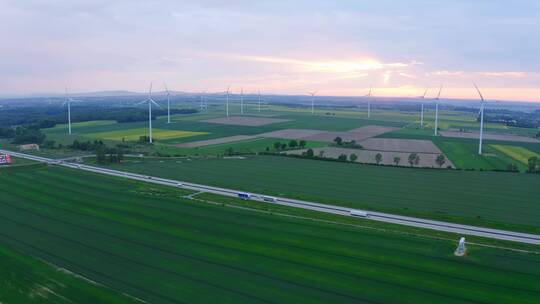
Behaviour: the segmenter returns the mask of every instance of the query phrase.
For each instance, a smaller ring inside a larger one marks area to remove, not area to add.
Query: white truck
[[[368,215],[368,213],[366,211],[360,210],[351,209],[350,211],[350,215],[352,216],[363,217],[367,217]]]

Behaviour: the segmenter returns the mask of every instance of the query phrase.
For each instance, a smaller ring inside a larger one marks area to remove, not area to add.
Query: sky
[[[374,96],[420,96],[428,88],[427,98],[435,96],[439,86],[444,85],[441,97],[471,99],[477,96],[472,84],[477,83],[487,99],[496,100],[540,101],[540,0],[459,0],[447,1],[425,0],[391,1],[300,0],[292,1],[201,0],[197,1],[73,0],[0,0],[0,95],[62,92],[67,85],[71,92],[116,90],[145,91],[152,80],[156,90],[163,90],[164,82],[172,90],[195,92],[222,92],[230,85],[232,92],[258,92],[269,94],[305,94],[313,90],[319,95],[361,96],[366,94],[372,85]]]

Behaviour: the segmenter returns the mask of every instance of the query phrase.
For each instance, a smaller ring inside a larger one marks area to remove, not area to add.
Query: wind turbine
[[[166,84],[164,83],[165,88],[167,97],[167,123],[169,124],[171,123],[170,118],[170,93],[168,89]]]
[[[161,108],[161,106],[154,101],[152,97],[152,83],[151,81],[150,86],[148,97],[147,99],[143,101],[138,103],[137,105],[144,104],[146,101],[148,104],[149,126],[149,143],[151,143],[153,142],[152,133],[152,104],[153,104]]]
[[[371,85],[369,91],[369,93],[365,96],[368,97],[368,106],[367,117],[370,118],[371,106],[372,87]]]
[[[316,93],[317,92],[309,92],[307,93],[311,95],[311,113],[313,116],[314,112],[314,97]]]
[[[483,132],[484,110],[485,104],[485,100],[480,90],[476,84],[477,83],[473,83],[475,88],[480,96],[481,102],[479,114],[480,114],[480,128],[479,141],[479,145],[478,154],[481,155],[482,155]]]
[[[435,125],[434,134],[435,136],[438,135],[438,110],[440,97],[442,90],[443,86],[441,85],[438,93],[436,99],[435,97],[436,102],[435,117]]]
[[[243,94],[243,88],[241,88],[241,97],[240,95],[241,103],[241,115],[245,114],[244,113],[244,109]]]
[[[230,84],[227,88],[226,95],[226,116],[229,117],[229,98]]]
[[[424,123],[424,100],[426,95],[428,91],[428,89],[427,87],[424,93],[420,98],[422,100],[421,105],[420,125],[423,129]]]
[[[72,134],[71,123],[71,102],[75,100],[70,97],[69,98],[67,87],[65,87],[65,100],[63,104],[64,105],[68,104],[67,105],[68,113],[68,134],[70,135]]]
[[[203,101],[205,92],[203,92],[202,94],[201,92],[200,99],[200,109],[202,112],[203,108]]]

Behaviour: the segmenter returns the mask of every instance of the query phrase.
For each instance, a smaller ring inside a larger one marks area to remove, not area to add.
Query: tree
[[[106,159],[105,148],[103,147],[98,147],[100,148],[96,149],[96,159],[97,163],[101,164],[105,163]]]
[[[42,145],[44,148],[53,149],[55,148],[55,141],[53,140],[45,140]]]
[[[338,146],[341,146],[343,141],[341,137],[340,138],[339,136],[335,138],[334,141]]]
[[[535,156],[528,158],[528,172],[533,173],[537,171],[537,166],[540,165],[539,158]]]
[[[420,159],[420,157],[417,153],[416,156],[414,160],[414,164],[417,165],[419,165]]]
[[[512,163],[510,164],[508,164],[506,170],[507,168],[507,171],[515,172],[519,171],[516,164]]]
[[[297,141],[293,139],[294,140],[290,140],[289,145],[290,148],[293,149],[298,146],[298,142]]]
[[[299,142],[299,146],[300,148],[304,148],[306,145],[306,141],[304,140],[300,140]]]
[[[415,153],[411,153],[408,158],[408,163],[409,163],[411,167],[415,164],[417,156],[417,154]]]
[[[117,162],[120,163],[124,160],[124,151],[122,149],[118,149],[117,154]]]
[[[229,147],[225,150],[225,154],[229,156],[233,155],[234,153],[234,149],[231,147]]]
[[[338,156],[338,160],[341,161],[347,161],[347,155],[345,154],[341,154]]]
[[[357,159],[358,158],[356,154],[352,153],[354,154],[350,154],[349,156],[349,160],[352,162],[355,162]]]
[[[398,156],[395,156],[393,159],[394,164],[397,166],[398,166],[401,160],[402,159]]]
[[[287,149],[287,144],[286,143],[282,143],[281,145],[281,149],[283,150]]]
[[[536,138],[540,138],[540,132],[538,132],[535,136]]]
[[[438,164],[440,168],[445,164],[446,160],[444,155],[443,154],[439,154],[441,155],[438,155],[436,159],[436,163]]]
[[[375,160],[377,164],[378,166],[382,160],[382,155],[381,153],[377,153],[375,156]]]
[[[274,143],[273,145],[275,150],[279,150],[281,147],[281,143],[279,142],[274,142]]]
[[[319,156],[321,158],[325,157],[324,156],[325,151],[324,150],[320,150],[319,153],[318,157]]]
[[[312,157],[314,156],[314,152],[313,149],[310,148],[310,150],[309,148],[306,152],[306,156],[308,157]]]

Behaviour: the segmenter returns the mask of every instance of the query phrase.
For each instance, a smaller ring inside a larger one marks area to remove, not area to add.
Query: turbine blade
[[[429,89],[430,88],[426,88],[424,92],[424,93],[421,98],[424,99],[427,94],[427,93]]]
[[[165,90],[167,94],[168,95],[169,95],[169,91],[167,86],[165,82],[164,83]]]
[[[476,84],[477,83],[473,83],[474,86],[480,97],[482,102],[485,102],[485,100],[480,90]]]
[[[443,87],[443,85],[441,85],[438,92],[437,97],[434,99],[439,100],[440,98],[440,97]]]
[[[152,99],[149,99],[150,102],[156,106],[160,108],[162,107],[156,102]]]
[[[146,99],[144,100],[139,102],[134,105],[141,105],[148,102],[149,100],[150,99]]]

